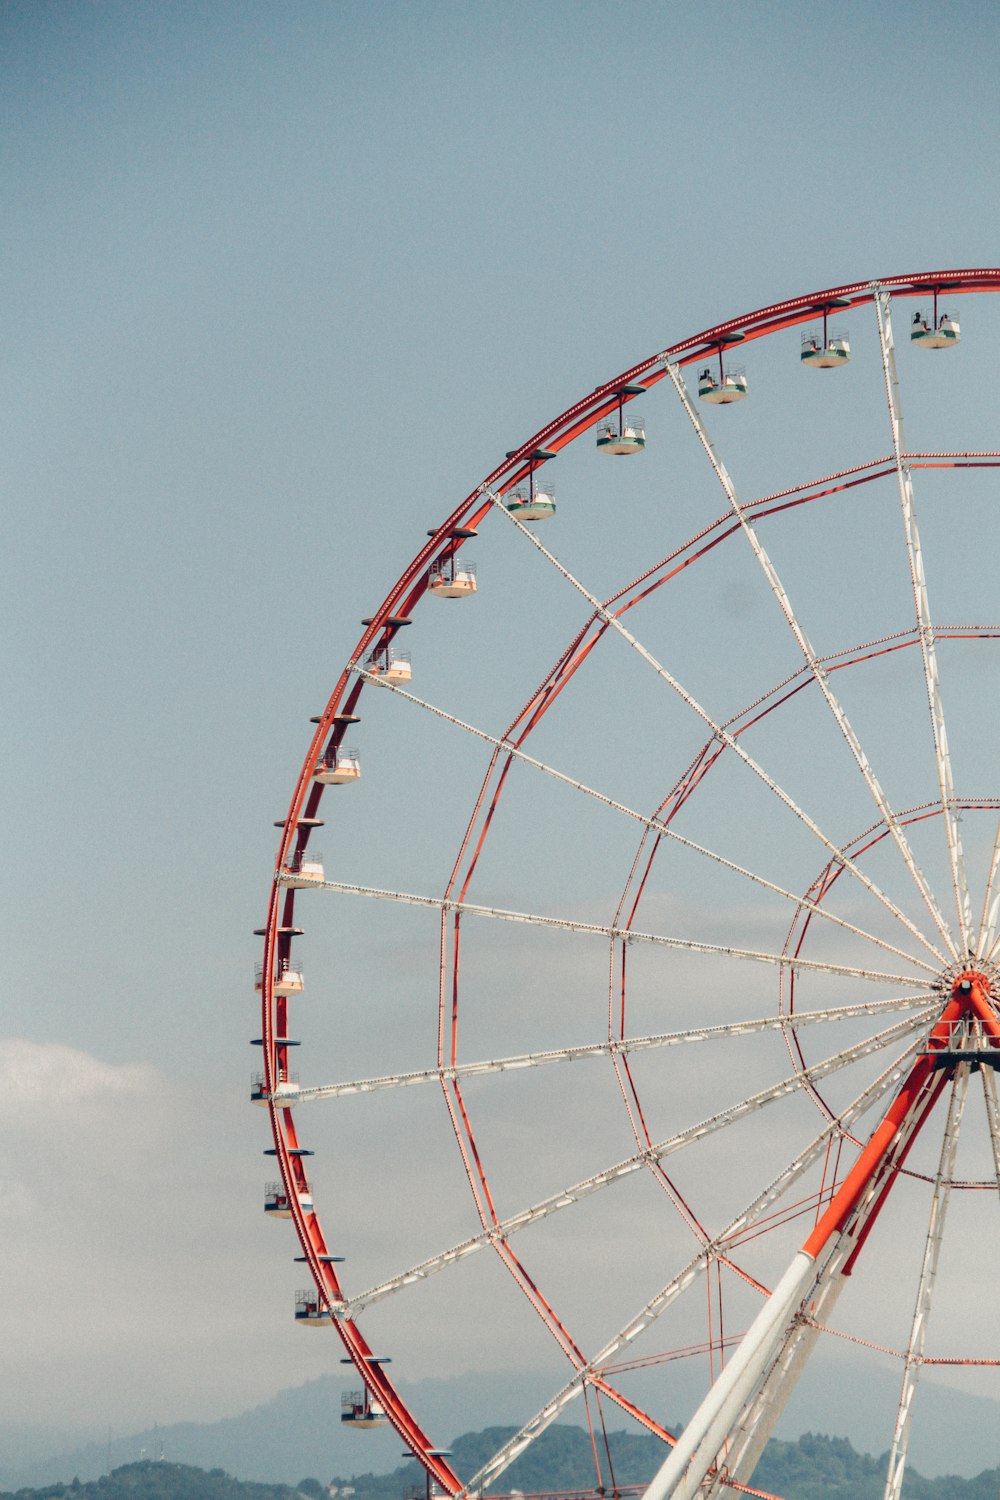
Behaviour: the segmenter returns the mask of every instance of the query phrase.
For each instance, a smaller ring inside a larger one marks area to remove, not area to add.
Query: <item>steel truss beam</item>
[[[675,1500],[691,1500],[702,1491],[714,1495],[725,1482],[746,1482],[739,1476],[751,1472],[843,1287],[845,1267],[873,1210],[877,1210],[885,1180],[915,1135],[916,1124],[944,1083],[928,1066],[913,1087],[913,1071],[897,1101],[910,1089],[903,1120],[893,1134],[891,1145],[866,1178],[859,1202],[850,1210],[846,1223],[817,1256],[800,1250],[723,1373],[661,1471],[662,1488],[651,1487],[646,1500],[669,1495]],[[686,1437],[689,1453],[680,1451]]]
[[[836,1238],[825,1259],[818,1262],[811,1287],[785,1335],[783,1344],[752,1398],[748,1400],[734,1428],[724,1460],[704,1484],[705,1495],[718,1495],[727,1484],[745,1482],[741,1476],[752,1474],[779,1417],[845,1285],[844,1268],[857,1247],[871,1215],[879,1209],[883,1189],[900,1164],[942,1086],[942,1077],[928,1073],[890,1152],[867,1187],[863,1198],[846,1226]]]
[[[1000,819],[998,819],[982,907],[979,936],[977,942],[977,963],[989,962],[995,950],[998,912],[1000,912],[1000,894],[997,890],[997,881],[1000,874]]]
[[[827,849],[840,864],[925,947],[944,963],[944,957],[899,907],[850,857],[829,838],[812,818],[723,725],[717,723],[708,711],[626,627],[617,615],[612,613],[553,555],[530,529],[506,508],[499,494],[486,492],[491,503],[592,607],[596,616],[617,633],[692,710],[705,723],[716,739],[732,751]],[[887,804],[883,816],[891,828],[895,821]],[[954,944],[945,933],[947,944],[954,957]],[[915,878],[919,888],[921,878],[918,871]]]
[[[645,1148],[594,1175],[581,1180],[535,1204],[493,1224],[478,1233],[342,1304],[342,1314],[353,1316],[374,1303],[432,1275],[490,1245],[504,1245],[511,1236],[632,1175],[800,1090],[804,1084],[827,1076],[904,1038],[924,1025],[923,1017],[909,1018],[801,1072],[792,1075],[662,1141]]]
[[[762,1217],[797,1182],[835,1138],[841,1137],[882,1097],[908,1073],[916,1048],[912,1048],[867,1087],[839,1117],[828,1123],[801,1154],[786,1166],[780,1175],[717,1236],[699,1249],[683,1270],[608,1342],[519,1432],[515,1434],[467,1484],[462,1495],[481,1494],[484,1487],[494,1481],[608,1365],[611,1361],[653,1322],[704,1273],[713,1254],[724,1254],[739,1234]]]
[[[808,638],[774,565],[739,502],[730,476],[691,398],[678,366],[668,363],[667,371],[697,436],[786,621],[868,789],[911,877],[953,959],[962,961],[925,875],[917,863],[900,821],[895,815],[841,703],[831,688],[828,674]],[[929,647],[921,635],[926,660]],[[947,807],[947,817],[953,818],[953,808]]]
[[[941,693],[934,631],[932,626],[921,544],[917,526],[911,473],[907,459],[890,313],[890,298],[886,291],[877,288],[874,298],[904,529],[930,716],[935,760],[958,918],[963,962],[973,953],[972,908],[955,805],[953,777]]]
[[[996,1078],[994,1070],[984,1067],[981,1071],[988,1126],[991,1140],[994,1168],[998,1190],[1000,1192],[1000,1101],[997,1094]]]
[[[708,943],[664,934],[640,932],[627,927],[583,922],[566,918],[516,911],[457,900],[328,880],[310,882],[310,888],[360,896],[375,900],[418,906],[462,915],[618,940],[626,944],[652,944],[690,953],[728,957],[785,968],[830,973],[846,977],[934,991],[940,988],[939,981],[873,969],[855,967],[799,957]],[[837,862],[847,868],[851,867],[846,855],[837,855]],[[278,884],[289,877],[279,875]]]
[[[763,876],[688,838],[659,818],[647,816],[529,754],[509,739],[492,735],[397,685],[360,668],[353,668],[360,679],[381,691],[392,694],[406,702],[452,725],[463,732],[492,746],[499,752],[533,768],[642,825],[652,833],[669,840],[820,917],[930,972],[937,972],[926,961],[918,959],[830,911],[826,906],[812,902],[801,894],[790,891]]]
[[[429,1083],[441,1083],[597,1057],[624,1057],[645,1050],[739,1037],[769,1031],[796,1032],[803,1027],[903,1010],[932,1014],[934,1007],[928,1005],[928,995],[915,996],[771,1016],[677,1032],[623,1038],[559,1049],[425,1069],[401,1074],[372,1077],[299,1088],[292,1099],[283,1095],[288,1105]]]
[[[996,1043],[1000,1042],[1000,1022],[991,1001],[988,982],[979,974],[969,970],[956,977],[950,1000],[931,1033],[926,1051],[919,1057],[828,1208],[760,1312],[730,1362],[706,1396],[646,1492],[646,1500],[692,1500],[704,1488],[710,1495],[724,1483],[745,1484],[810,1352],[817,1332],[830,1312],[843,1281],[870,1232],[909,1149],[959,1061],[937,1068],[935,1055],[948,1051],[956,1023],[968,1018]]]
[[[967,1094],[970,1071],[969,1063],[960,1063],[954,1074],[939,1164],[936,1177],[910,1336],[905,1357],[902,1387],[888,1466],[884,1500],[899,1500],[905,1468],[915,1390],[923,1360],[927,1329],[954,1169],[958,1141]]]

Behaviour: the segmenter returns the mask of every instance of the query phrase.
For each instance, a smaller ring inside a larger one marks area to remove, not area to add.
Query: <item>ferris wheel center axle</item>
[[[993,997],[991,979],[984,971],[971,969],[962,970],[951,982],[949,1000],[945,1010],[931,1031],[927,1056],[936,1068],[946,1068],[952,1071],[960,1063],[967,1062],[976,1067],[984,1063],[994,1067],[1000,1066],[1000,1012]]]
[[[952,986],[952,992],[957,994],[968,995],[977,987],[987,995],[991,994],[991,982],[988,974],[984,971],[969,968],[962,971],[955,979]]]
[[[953,978],[950,987],[950,1002],[958,1002],[965,1014],[973,1016],[995,1027],[1000,1019],[1000,1015],[993,997],[991,978],[984,970],[966,968]]]

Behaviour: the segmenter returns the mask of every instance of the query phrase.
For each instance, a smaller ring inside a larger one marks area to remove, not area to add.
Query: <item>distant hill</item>
[[[326,1480],[333,1474],[349,1474],[357,1470],[390,1471],[399,1464],[401,1441],[391,1429],[361,1434],[341,1427],[340,1403],[345,1377],[330,1374],[282,1392],[250,1411],[210,1423],[184,1422],[108,1439],[103,1433],[84,1443],[75,1433],[69,1441],[39,1431],[34,1445],[25,1429],[0,1429],[0,1491],[51,1485],[75,1477],[88,1481],[147,1455],[164,1454],[169,1461],[210,1470],[218,1467],[242,1479],[288,1484],[307,1474]],[[487,1422],[512,1423],[519,1419],[527,1402],[540,1407],[549,1391],[544,1378],[517,1370],[509,1376],[471,1374],[401,1387],[414,1401],[427,1428],[443,1446],[461,1432],[485,1426]]]
[[[400,1440],[391,1429],[362,1434],[342,1428],[339,1403],[345,1377],[330,1374],[281,1392],[253,1410],[214,1422],[173,1424],[109,1440],[103,1433],[83,1443],[79,1435],[0,1425],[0,1492],[50,1486],[78,1477],[82,1484],[148,1455],[164,1454],[171,1463],[225,1472],[246,1480],[287,1486],[304,1476],[390,1476],[393,1500],[399,1500]],[[471,1373],[400,1386],[435,1442],[454,1449],[459,1437],[521,1422],[525,1412],[538,1409],[551,1392],[550,1381],[529,1370]],[[920,1402],[911,1441],[910,1463],[925,1474],[940,1475],[942,1450],[960,1456],[961,1475],[968,1480],[1000,1463],[1000,1408],[997,1403],[944,1386],[927,1377],[921,1381]],[[795,1438],[805,1432],[850,1433],[855,1450],[879,1451],[888,1444],[896,1409],[876,1405],[866,1366],[842,1360],[828,1369],[817,1400],[804,1400],[797,1389],[783,1420],[785,1443],[774,1445],[769,1454],[798,1452]],[[785,1487],[795,1500],[807,1500],[800,1473],[793,1470]],[[857,1472],[858,1500],[875,1493],[864,1473]],[[622,1463],[633,1436],[621,1435]],[[662,1406],[669,1411],[674,1401],[665,1391]],[[517,1488],[530,1489],[534,1485],[513,1481]],[[566,1414],[579,1421],[578,1407]],[[584,1485],[592,1485],[591,1468]]]
[[[0,1492],[0,1500],[307,1500],[324,1500],[327,1488],[311,1476],[299,1481],[297,1487],[236,1480],[217,1468],[207,1470],[161,1460],[129,1463],[94,1481],[60,1483],[39,1488]],[[886,1459],[857,1453],[847,1440],[806,1434],[794,1443],[771,1441],[754,1478],[755,1486],[775,1492],[788,1500],[882,1500]],[[570,1490],[597,1493],[590,1436],[583,1428],[553,1426],[503,1475],[502,1488],[537,1496]],[[610,1464],[602,1453],[602,1479],[605,1495],[646,1485],[663,1459],[663,1446],[649,1434],[609,1433]],[[1000,1479],[1000,1467],[971,1478],[945,1477],[930,1480],[909,1469],[903,1491],[904,1500],[996,1500]],[[387,1474],[366,1474],[332,1482],[338,1489],[350,1485],[354,1500],[399,1500],[424,1490],[422,1471],[412,1461]],[[470,1476],[516,1429],[492,1428],[459,1436],[452,1445],[455,1468]]]
[[[16,1491],[18,1500],[90,1500],[302,1500],[302,1494],[290,1486],[275,1486],[235,1480],[218,1468],[207,1472],[194,1467],[160,1461],[143,1461],[121,1467],[95,1481],[81,1483],[79,1479],[39,1489]],[[0,1500],[16,1500],[13,1492],[0,1493]]]
[[[788,1500],[882,1500],[886,1477],[887,1453],[877,1458],[857,1453],[846,1439],[806,1434],[793,1443],[774,1441],[768,1444],[754,1477],[754,1486],[770,1490]],[[903,1500],[995,1500],[1000,1486],[1000,1467],[986,1470],[973,1478],[965,1479],[955,1476],[926,1479],[908,1465],[903,1486]]]
[[[856,1452],[848,1440],[807,1434],[793,1442],[770,1441],[753,1479],[754,1486],[782,1496],[784,1500],[883,1500],[887,1455],[876,1458]],[[505,1473],[496,1488],[531,1495],[563,1490],[595,1491],[595,1471],[590,1436],[583,1428],[553,1425]],[[602,1454],[604,1492],[647,1485],[662,1462],[665,1452],[659,1440],[648,1434],[617,1432],[609,1434],[610,1468]],[[928,1480],[908,1466],[902,1500],[995,1500],[1000,1486],[1000,1466],[970,1479],[949,1476]],[[422,1473],[412,1461],[388,1475],[360,1475],[334,1484],[348,1483],[354,1490],[353,1500],[401,1500],[422,1488]],[[452,1443],[453,1465],[464,1478],[470,1477],[516,1429],[493,1428],[463,1435]]]

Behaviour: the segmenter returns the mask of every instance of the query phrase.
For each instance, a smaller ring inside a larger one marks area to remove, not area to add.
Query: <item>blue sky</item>
[[[4,1018],[8,1143],[0,1157],[15,1270],[3,1289],[5,1316],[30,1352],[0,1420],[42,1421],[53,1398],[85,1428],[225,1415],[334,1364],[290,1324],[292,1278],[259,1211],[263,1122],[244,1102],[253,1009],[250,973],[273,860],[273,819],[283,814],[308,733],[359,630],[425,535],[516,443],[601,380],[695,330],[780,298],[868,276],[997,262],[997,13],[988,4],[701,7],[677,4],[295,4],[60,4],[6,3],[0,16],[3,86],[5,544],[0,559],[1,674],[7,707],[3,899],[10,999]],[[68,1310],[40,1321],[23,1308],[40,1283]],[[88,1381],[96,1342],[105,1380]]]

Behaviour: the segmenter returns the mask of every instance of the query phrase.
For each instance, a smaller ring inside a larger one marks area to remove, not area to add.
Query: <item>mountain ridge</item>
[[[81,1482],[78,1477],[41,1488],[0,1491],[0,1500],[299,1500],[324,1500],[325,1495],[350,1494],[353,1500],[393,1500],[427,1493],[421,1471],[413,1460],[388,1474],[354,1476],[348,1490],[344,1480],[331,1480],[329,1488],[311,1475],[293,1485],[237,1480],[218,1467],[206,1471],[198,1467],[149,1459],[121,1467],[95,1480]],[[649,1432],[606,1432],[596,1450],[590,1433],[582,1428],[552,1426],[508,1469],[503,1482],[511,1497],[554,1495],[566,1491],[599,1496],[640,1496],[662,1460],[663,1445]],[[883,1493],[886,1458],[857,1453],[848,1440],[808,1433],[792,1443],[771,1440],[754,1475],[754,1487],[795,1500],[878,1500]],[[1000,1481],[999,1466],[966,1480],[952,1475],[930,1480],[908,1468],[902,1489],[903,1500],[994,1500]],[[462,1434],[455,1441],[453,1457],[460,1472],[470,1475],[517,1429],[500,1427]],[[601,1467],[595,1476],[595,1454]]]
[[[109,1441],[94,1434],[89,1441],[44,1428],[0,1427],[0,1491],[94,1479],[145,1454],[209,1469],[219,1467],[241,1479],[286,1484],[301,1475],[328,1476],[393,1472],[400,1460],[400,1441],[391,1429],[362,1434],[342,1430],[339,1418],[343,1376],[330,1374],[285,1390],[245,1412],[210,1423],[186,1422],[157,1426]],[[459,1435],[499,1426],[520,1425],[526,1410],[541,1408],[552,1383],[534,1371],[473,1373],[400,1386],[438,1442],[451,1446]],[[946,1430],[965,1459],[961,1473],[967,1479],[1000,1463],[1000,1405],[926,1380],[921,1382],[921,1403],[911,1442],[911,1462],[924,1473],[939,1473],[941,1463],[936,1435]],[[878,1452],[887,1445],[894,1414],[874,1409],[869,1383],[853,1365],[838,1364],[824,1381],[825,1393],[819,1402],[803,1402],[796,1391],[779,1436],[787,1441],[806,1433],[825,1433],[840,1441],[847,1433],[856,1450]]]

